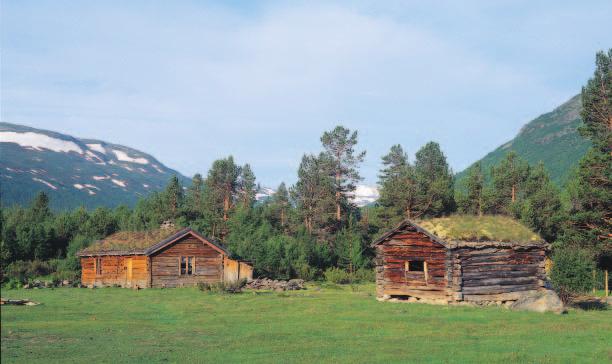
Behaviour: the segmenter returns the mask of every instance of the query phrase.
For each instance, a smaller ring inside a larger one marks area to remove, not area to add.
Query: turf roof
[[[540,236],[519,222],[512,218],[506,216],[494,215],[486,215],[481,217],[470,215],[453,215],[451,216],[420,221],[416,223],[430,233],[444,240],[451,241],[487,241],[510,242],[534,242],[543,241]]]
[[[96,242],[81,251],[80,254],[84,255],[96,253],[113,252],[117,252],[137,254],[144,254],[145,250],[182,230],[183,229],[158,229],[147,231],[120,231],[110,235],[104,239]]]

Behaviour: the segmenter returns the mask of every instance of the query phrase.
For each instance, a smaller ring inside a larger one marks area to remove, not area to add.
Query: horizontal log
[[[543,285],[543,281],[542,281],[536,277],[520,277],[516,278],[501,278],[477,279],[470,279],[472,280],[464,279],[463,282],[463,287],[474,287],[495,286],[499,285],[504,286],[511,285],[534,284]]]
[[[489,286],[469,287],[463,287],[461,291],[465,294],[495,294],[509,292],[521,291],[530,290],[534,290],[540,288],[541,286],[537,284],[522,284],[520,285],[493,285]]]
[[[463,300],[468,301],[475,302],[498,301],[512,301],[517,300],[523,296],[523,295],[531,293],[537,290],[528,290],[530,291],[525,291],[511,292],[496,294],[469,295],[463,294]]]

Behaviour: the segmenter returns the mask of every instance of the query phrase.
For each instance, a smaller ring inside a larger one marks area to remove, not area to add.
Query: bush
[[[354,279],[355,281],[363,283],[368,282],[375,282],[376,278],[375,277],[375,273],[374,269],[361,268],[354,272]]]
[[[552,258],[553,264],[551,271],[551,278],[553,286],[555,290],[565,295],[572,293],[585,293],[591,289],[594,283],[593,278],[593,272],[596,267],[591,255],[586,251],[578,248],[574,249],[570,248],[561,248],[555,252]]]
[[[333,283],[340,284],[347,284],[352,282],[353,278],[351,274],[340,268],[334,268],[330,268],[325,271],[324,274],[326,281]]]

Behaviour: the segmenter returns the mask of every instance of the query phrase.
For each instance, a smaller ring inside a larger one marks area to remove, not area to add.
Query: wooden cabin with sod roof
[[[500,304],[515,301],[525,294],[544,289],[546,277],[545,262],[549,245],[535,233],[511,218],[502,216],[469,216],[458,215],[416,222],[409,220],[404,221],[371,244],[376,250],[376,287],[378,300],[399,299],[436,303],[452,303],[467,302],[479,304],[495,303]]]
[[[230,282],[245,278],[252,279],[253,269],[247,262],[230,259],[228,251],[219,244],[189,228],[180,229],[162,228],[157,230],[144,232],[118,232],[107,237],[78,252],[82,268],[81,283],[86,286],[117,286],[135,288],[193,286],[202,283]]]

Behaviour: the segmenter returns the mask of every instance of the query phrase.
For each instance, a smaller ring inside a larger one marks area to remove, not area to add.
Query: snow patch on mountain
[[[267,187],[260,187],[255,196],[256,201],[261,201],[271,197],[276,191],[274,189]]]
[[[115,155],[118,160],[121,161],[134,163],[143,164],[147,164],[150,162],[145,158],[139,157],[133,158],[129,156],[126,152],[119,150],[113,149],[112,151]]]
[[[41,182],[40,183],[44,184],[50,188],[54,190],[57,190],[58,188],[52,184],[42,179],[38,178],[33,178],[31,179],[37,182]]]
[[[374,202],[379,199],[379,192],[377,186],[358,185],[355,191],[351,194],[351,199],[353,203],[360,207],[365,206]]]
[[[103,154],[106,154],[106,150],[105,149],[101,144],[94,143],[92,144],[87,144],[87,147],[93,151]]]
[[[110,179],[110,176],[92,176],[93,179],[97,181],[102,180]]]
[[[98,155],[94,153],[90,150],[87,150],[86,153],[86,159],[93,162],[99,164],[104,165],[106,164]]]
[[[45,149],[57,152],[75,152],[83,155],[83,150],[75,143],[71,141],[55,138],[44,134],[32,132],[18,132],[4,131],[0,133],[0,142],[9,143],[15,143],[26,148],[30,148],[41,151],[41,150]]]
[[[121,187],[125,187],[127,186],[126,182],[121,180],[115,179],[111,179],[112,182],[117,185]]]

